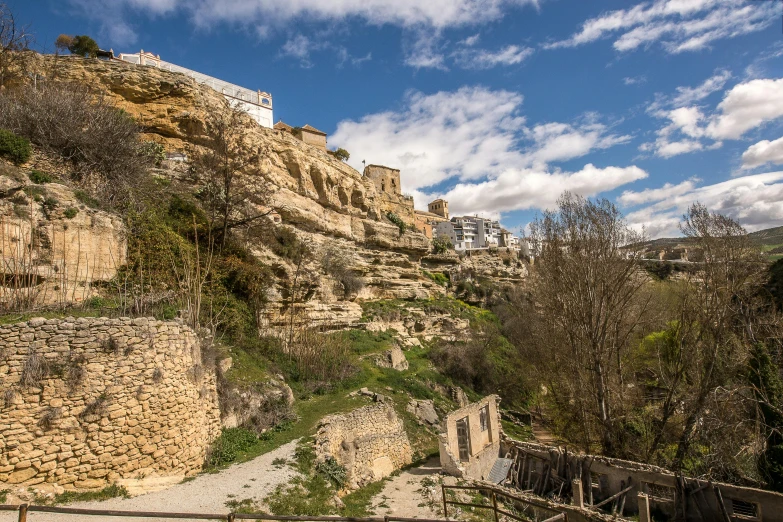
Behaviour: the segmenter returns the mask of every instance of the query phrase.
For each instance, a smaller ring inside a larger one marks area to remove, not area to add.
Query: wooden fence
[[[485,509],[489,509],[493,511],[495,522],[499,522],[501,515],[520,522],[526,522],[530,520],[527,516],[524,518],[517,514],[511,513],[502,509],[498,505],[498,498],[508,501],[512,504],[522,504],[522,509],[525,513],[528,508],[555,513],[554,516],[545,519],[541,522],[554,522],[559,521],[568,522],[567,513],[556,509],[542,503],[509,494],[501,490],[487,486],[452,486],[442,485],[442,497],[444,513],[444,517],[448,517],[448,505]],[[447,490],[456,490],[482,492],[487,492],[491,505],[470,503],[462,502],[454,500],[448,500],[447,495]]]

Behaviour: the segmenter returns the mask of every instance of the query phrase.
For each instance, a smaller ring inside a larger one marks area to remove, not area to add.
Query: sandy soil
[[[422,518],[442,518],[442,510],[437,504],[433,503],[433,495],[427,495],[426,487],[431,480],[439,492],[434,497],[438,499],[440,489],[439,480],[440,464],[439,459],[436,457],[429,460],[422,466],[405,470],[387,482],[383,490],[377,496],[372,499],[372,510],[378,515],[391,515],[399,517]],[[421,484],[424,479],[425,484]]]

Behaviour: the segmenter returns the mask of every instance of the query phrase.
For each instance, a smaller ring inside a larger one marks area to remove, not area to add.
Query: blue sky
[[[51,51],[58,33],[93,35],[102,47],[121,52],[151,51],[172,62],[273,95],[275,117],[293,125],[310,124],[328,133],[330,146],[346,148],[356,169],[363,161],[401,168],[403,191],[414,195],[419,209],[436,196],[447,198],[452,212],[498,216],[511,229],[526,225],[539,209],[551,208],[563,190],[615,200],[635,227],[645,226],[651,236],[677,235],[677,221],[694,200],[736,218],[750,230],[783,225],[783,4],[780,0],[604,0],[10,0],[17,18],[32,25],[39,50]]]

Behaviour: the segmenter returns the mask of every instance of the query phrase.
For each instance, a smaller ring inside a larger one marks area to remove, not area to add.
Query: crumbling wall
[[[0,326],[0,382],[3,386],[0,413],[0,485],[62,487],[68,489],[96,489],[115,482],[137,489],[163,482],[174,482],[201,469],[210,443],[220,432],[220,418],[214,373],[202,368],[200,347],[196,334],[189,328],[178,323],[144,319],[70,318],[61,319],[37,318],[12,325]]]
[[[573,453],[563,448],[504,439],[502,452],[515,461],[509,473],[508,484],[520,490],[533,492],[546,497],[553,488],[561,498],[573,497],[572,487],[574,479],[579,479],[582,487],[585,506],[595,505],[628,488],[623,512],[626,516],[638,513],[640,493],[653,511],[673,518],[677,499],[677,477],[671,471],[652,465],[601,456]],[[759,489],[705,481],[684,477],[681,484],[685,492],[686,520],[690,522],[707,522],[720,519],[724,508],[732,520],[783,521],[783,494]]]
[[[412,462],[412,449],[401,419],[397,415],[392,405],[382,401],[345,414],[326,416],[321,422],[316,438],[316,454],[320,461],[332,458],[346,469],[347,489],[357,489],[371,482],[379,480]]]
[[[497,407],[500,398],[494,394],[477,402],[469,404],[448,414],[444,420],[444,432],[439,435],[439,444],[441,465],[444,472],[452,475],[479,480],[486,479],[499,455],[501,436],[500,420]],[[460,459],[457,424],[462,419],[466,419],[469,427],[469,459]],[[481,421],[481,411],[486,407],[486,419],[483,428]]]

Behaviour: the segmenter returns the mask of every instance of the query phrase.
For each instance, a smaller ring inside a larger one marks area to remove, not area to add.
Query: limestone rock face
[[[395,346],[381,354],[376,355],[374,360],[376,365],[383,368],[390,368],[399,371],[403,371],[408,369],[409,365],[404,353],[399,346]]]
[[[406,407],[407,411],[415,416],[422,424],[434,426],[440,423],[440,419],[436,411],[432,400],[420,400],[412,399]]]
[[[40,305],[82,301],[93,295],[92,283],[110,280],[126,260],[126,241],[124,224],[118,216],[89,207],[77,199],[73,190],[57,183],[34,185],[18,170],[5,165],[0,172],[0,258],[7,274],[17,276],[25,282],[24,288],[13,289],[6,286],[0,300],[25,299],[32,305]]]

